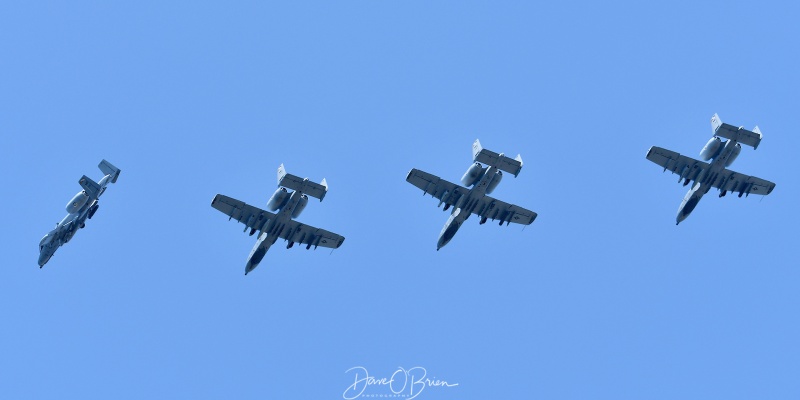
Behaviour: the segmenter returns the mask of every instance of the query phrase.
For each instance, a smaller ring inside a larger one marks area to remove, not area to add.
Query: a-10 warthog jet
[[[66,206],[67,216],[51,231],[42,238],[39,245],[40,251],[38,263],[41,268],[46,264],[60,246],[70,241],[79,228],[84,228],[86,219],[91,219],[99,207],[98,199],[105,190],[108,183],[115,183],[121,171],[106,160],[102,160],[98,166],[105,175],[100,181],[96,182],[84,175],[80,178],[79,183],[84,189],[74,196]]]
[[[684,186],[694,181],[693,185],[684,197],[677,214],[676,225],[686,219],[696,206],[700,199],[713,187],[720,190],[719,197],[724,197],[729,192],[738,193],[738,197],[751,194],[767,195],[775,188],[774,183],[755,177],[746,175],[727,169],[737,157],[741,150],[741,143],[756,149],[762,139],[762,134],[757,126],[751,131],[722,122],[716,113],[711,119],[713,136],[703,148],[700,155],[705,162],[681,155],[675,152],[654,146],[649,149],[646,158],[651,161],[678,175]],[[720,138],[729,139],[724,142]]]
[[[513,159],[483,148],[477,139],[473,144],[472,149],[474,162],[465,173],[461,180],[463,187],[417,169],[412,169],[405,180],[439,200],[439,206],[445,204],[443,211],[448,210],[452,205],[453,209],[439,236],[437,244],[437,251],[451,240],[465,220],[473,213],[480,217],[480,224],[484,224],[488,219],[499,220],[501,226],[505,221],[507,225],[512,222],[529,226],[537,216],[535,212],[493,198],[489,196],[501,181],[504,171],[517,176],[521,170],[523,162],[520,155]]]
[[[322,201],[328,189],[325,179],[320,184],[286,173],[283,163],[278,168],[277,177],[279,187],[270,198],[267,204],[267,208],[274,213],[252,206],[240,201],[220,194],[216,195],[212,201],[211,206],[229,216],[229,220],[235,219],[245,225],[245,231],[250,230],[251,237],[256,231],[260,232],[257,242],[248,256],[245,268],[245,275],[257,267],[269,248],[280,238],[288,241],[287,249],[292,247],[296,243],[306,245],[306,249],[315,248],[319,246],[331,248],[340,248],[345,238],[334,233],[297,222],[292,219],[297,218],[307,205],[309,195]]]

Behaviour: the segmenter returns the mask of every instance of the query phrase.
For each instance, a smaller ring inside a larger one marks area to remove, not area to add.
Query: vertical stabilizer
[[[480,153],[483,149],[479,140],[477,138],[472,147],[473,161],[477,161],[477,158]]]
[[[722,122],[718,115],[716,113],[712,116],[711,120],[712,134],[715,135],[722,124]]]
[[[117,168],[109,162],[107,160],[103,159],[97,167],[106,175],[110,175],[112,176],[110,180],[111,183],[115,183],[121,171],[121,170]]]
[[[97,198],[102,189],[99,184],[94,181],[90,178],[84,175],[79,179],[79,183],[86,193],[88,195],[95,200]]]
[[[277,171],[277,184],[280,185],[281,185],[281,181],[286,174],[286,172],[285,168],[283,164],[280,164]]]

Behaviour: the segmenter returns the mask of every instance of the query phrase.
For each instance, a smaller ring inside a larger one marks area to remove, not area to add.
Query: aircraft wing
[[[275,214],[247,204],[238,200],[219,194],[217,194],[213,200],[211,206],[229,216],[230,219],[235,219],[239,222],[244,223],[248,228],[255,229],[260,231],[270,219],[276,218]],[[300,243],[315,247],[319,246],[331,248],[339,248],[344,241],[344,237],[326,230],[303,224],[291,219],[280,232],[279,237],[296,243]]]
[[[759,178],[746,175],[727,169],[725,169],[714,176],[708,177],[701,177],[703,181],[710,182],[713,187],[723,190],[748,194],[755,194],[768,195],[774,188],[776,184]],[[665,171],[667,170],[680,175],[680,179],[685,179],[696,180],[703,171],[709,170],[710,166],[706,163],[689,157],[683,156],[678,153],[658,147],[653,146],[646,155],[647,159],[663,167]]]
[[[713,181],[712,186],[721,190],[733,192],[738,192],[741,194],[750,194],[767,195],[774,189],[775,183],[755,177],[746,175],[727,169],[725,169],[716,176]]]
[[[663,167],[665,171],[669,170],[673,173],[680,175],[681,179],[689,178],[691,180],[695,180],[701,172],[710,168],[709,164],[692,158],[681,155],[679,153],[655,146],[652,146],[648,152],[646,158],[651,161]]]
[[[218,193],[212,201],[211,206],[229,216],[229,219],[234,219],[252,229],[261,230],[268,221],[276,217],[275,214],[247,204],[238,200],[219,194]]]
[[[537,213],[518,206],[501,201],[486,195],[481,199],[471,208],[471,212],[483,218],[494,220],[500,220],[502,225],[503,222],[510,223],[512,222],[524,225],[529,225],[537,218]]]
[[[291,219],[279,235],[279,237],[294,243],[306,244],[308,248],[320,246],[335,249],[340,247],[345,239],[344,237],[326,230],[303,224]]]
[[[479,216],[494,220],[500,220],[504,222],[512,222],[527,225],[531,224],[537,216],[535,212],[493,198],[489,196],[485,196],[475,202],[471,201],[464,208]],[[468,193],[468,189],[442,179],[434,175],[416,169],[412,169],[405,180],[446,204],[454,205],[463,194]]]
[[[412,169],[407,176],[406,181],[421,189],[426,193],[438,199],[446,204],[451,205],[455,204],[461,196],[469,191],[469,189],[442,179],[437,176],[428,173],[417,169]]]

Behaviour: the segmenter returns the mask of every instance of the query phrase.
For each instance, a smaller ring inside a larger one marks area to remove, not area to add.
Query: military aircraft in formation
[[[424,171],[412,168],[405,180],[439,200],[444,212],[452,207],[451,214],[440,233],[437,244],[437,251],[449,243],[463,223],[472,213],[480,217],[480,225],[490,219],[500,221],[500,225],[514,223],[530,225],[538,215],[534,212],[496,199],[489,196],[501,181],[504,171],[517,177],[523,165],[520,155],[513,159],[486,149],[476,140],[472,145],[473,162],[461,179],[462,186],[447,181]],[[267,203],[268,212],[227,196],[217,194],[210,204],[216,209],[244,224],[251,236],[259,232],[258,240],[249,255],[245,267],[245,276],[258,265],[270,247],[280,238],[288,241],[287,248],[299,243],[307,248],[316,247],[340,248],[345,238],[337,234],[294,221],[306,207],[309,195],[322,201],[328,189],[325,179],[319,184],[287,173],[282,163],[277,170],[278,187]],[[715,113],[711,120],[713,136],[700,153],[701,161],[655,146],[651,147],[646,155],[647,159],[678,175],[685,187],[693,181],[693,185],[684,198],[677,215],[678,224],[692,212],[701,198],[713,187],[719,189],[721,198],[729,192],[738,192],[739,197],[751,194],[767,195],[775,188],[774,183],[727,169],[741,152],[741,143],[757,149],[763,136],[757,126],[751,131],[723,123]],[[85,219],[91,219],[98,208],[98,199],[108,184],[117,182],[120,170],[104,159],[98,166],[105,175],[98,183],[84,175],[79,182],[83,189],[66,205],[68,215],[40,240],[39,268],[45,265],[59,247],[70,240],[79,229],[85,227]]]
[[[437,244],[437,251],[449,243],[465,220],[473,213],[480,217],[480,224],[484,224],[489,219],[500,220],[499,225],[512,222],[529,226],[537,216],[535,212],[493,198],[489,196],[501,181],[504,171],[516,177],[521,170],[523,163],[520,155],[513,159],[483,148],[478,139],[472,144],[473,162],[461,179],[462,186],[450,182],[418,169],[411,169],[406,178],[407,182],[423,190],[424,194],[429,194],[439,200],[438,207],[444,204],[443,212],[454,207],[440,234]]]
[[[775,187],[774,183],[756,177],[745,175],[726,168],[737,158],[741,150],[741,143],[756,149],[762,139],[762,134],[757,126],[751,131],[722,122],[716,113],[711,119],[713,136],[704,147],[700,153],[702,161],[681,155],[675,152],[654,146],[649,149],[646,158],[679,176],[679,180],[686,186],[694,180],[694,183],[683,199],[677,214],[676,225],[683,221],[694,209],[701,198],[713,187],[720,190],[719,197],[723,197],[729,192],[738,192],[738,197],[751,194],[768,195]],[[728,139],[724,142],[721,138]]]
[[[38,261],[40,268],[46,264],[60,246],[70,241],[78,229],[84,228],[86,219],[91,219],[99,207],[98,200],[105,190],[108,183],[115,183],[121,171],[107,161],[103,159],[98,166],[105,175],[98,183],[84,175],[78,180],[83,190],[75,195],[66,206],[67,216],[57,223],[55,228],[42,238],[39,245],[40,253]]]
[[[287,249],[292,247],[296,243],[306,245],[306,249],[319,246],[336,249],[341,246],[345,238],[337,234],[294,221],[301,214],[308,202],[309,195],[322,201],[328,189],[325,179],[319,184],[287,173],[282,163],[278,168],[277,179],[279,188],[274,192],[267,204],[269,211],[263,210],[227,196],[217,194],[212,201],[211,206],[241,223],[245,224],[245,233],[249,228],[251,236],[259,232],[258,240],[249,255],[245,267],[245,276],[257,267],[270,247],[280,238],[288,241]]]

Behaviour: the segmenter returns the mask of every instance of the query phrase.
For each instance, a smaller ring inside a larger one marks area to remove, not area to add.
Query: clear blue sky
[[[0,398],[140,399],[145,398],[338,399],[355,378],[345,370],[361,365],[379,379],[401,368],[425,367],[430,375],[460,386],[427,389],[418,399],[536,398],[541,399],[800,398],[797,242],[798,57],[798,4],[791,2],[507,2],[144,2],[13,2],[0,5],[0,181],[5,214],[0,279]],[[524,230],[468,220],[448,246],[436,253],[436,239],[448,215],[403,179],[414,166],[456,182],[470,164],[470,144],[478,137],[487,149],[522,156],[526,164],[518,178],[506,177],[494,195],[540,213],[535,223]],[[275,188],[275,172],[281,162],[292,173],[331,185],[324,203],[312,201],[298,220],[345,235],[347,241],[334,253],[275,246],[251,275],[243,276],[244,262],[255,240],[209,205],[217,192],[263,207]],[[683,224],[675,226],[675,215],[686,188],[644,157],[653,144],[695,157],[711,135],[709,119],[715,112],[732,125],[760,126],[765,138],[757,151],[745,147],[732,169],[778,183],[770,197],[719,198],[711,191]],[[99,180],[102,157],[123,169],[119,181],[104,194],[98,214],[41,271],[37,265],[39,239],[61,219],[83,173]]]

